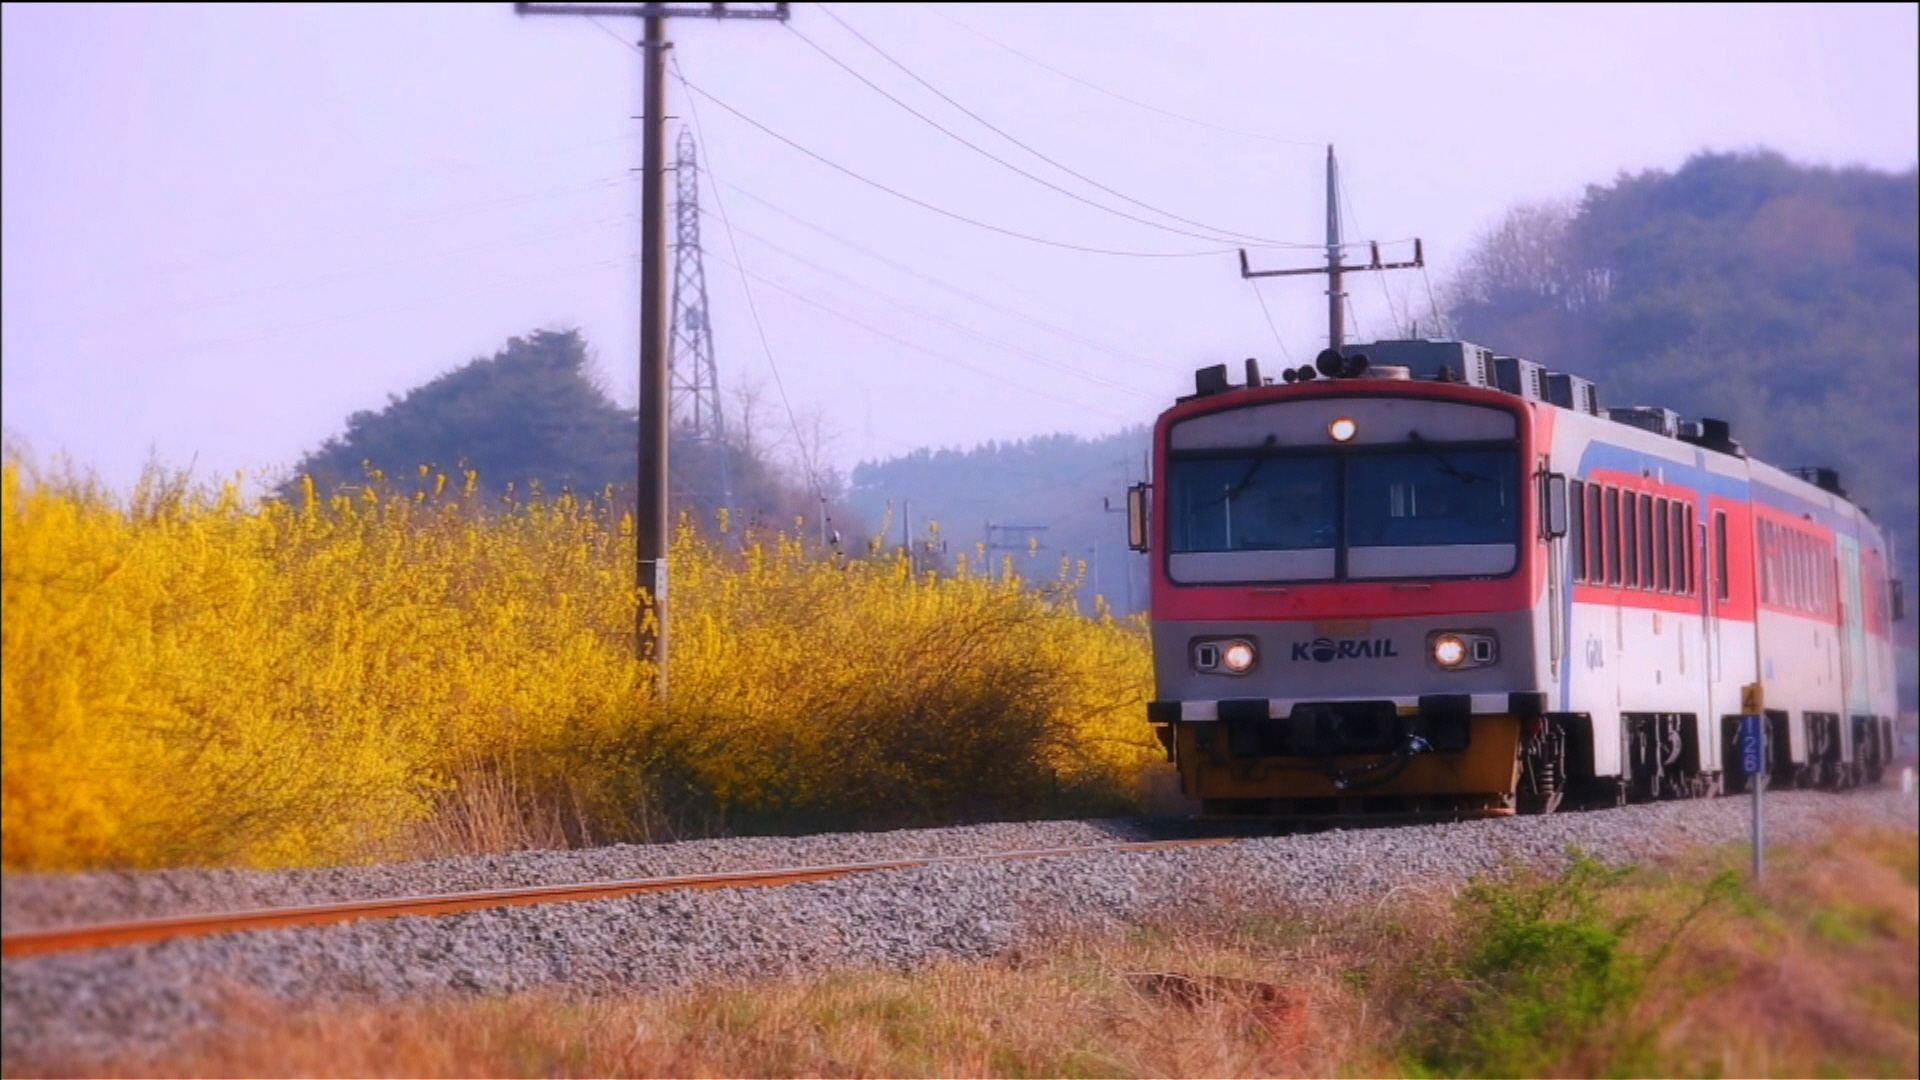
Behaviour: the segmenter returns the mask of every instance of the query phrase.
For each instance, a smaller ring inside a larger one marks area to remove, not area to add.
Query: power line
[[[1430,309],[1435,320],[1436,336],[1448,332],[1444,330],[1447,319],[1437,303],[1429,274],[1423,266],[1422,271],[1422,278],[1429,300]]]
[[[1223,126],[1175,112],[1130,98],[1059,69],[951,17],[923,2],[922,7],[938,17],[1032,64],[1070,81],[1133,106],[1203,128],[1252,139],[1284,145],[1317,148],[1324,145],[1324,140],[1303,141],[1266,135]]]
[[[1159,371],[1164,365],[1149,358],[1126,352],[1047,321],[1017,311],[883,255],[803,218],[729,181],[725,186],[737,193],[808,229],[812,230],[897,271],[1011,317],[1056,334],[1086,347]]]
[[[1173,228],[1108,207],[1034,175],[1005,160],[951,131],[873,83],[788,24],[789,31],[858,80],[918,118],[977,152],[1025,177],[1086,204],[1113,214],[1179,235],[1214,241],[1225,239],[1266,244],[1277,247],[1311,247],[1315,245],[1279,241],[1214,226],[1177,215],[1128,196],[1046,155],[982,117],[933,85],[858,32],[824,4],[815,5],[858,40],[936,96],[978,123],[1042,161],[1096,188],[1134,205],[1171,219],[1209,231],[1207,235]]]
[[[871,292],[882,300],[907,311],[914,311],[914,313],[919,313],[928,319],[932,319],[938,323],[946,323],[952,327],[981,340],[990,344],[994,344],[999,348],[1003,348],[1009,352],[1017,352],[1022,356],[1026,356],[1049,367],[1057,367],[1063,371],[1067,371],[1073,375],[1078,375],[1084,379],[1093,379],[1099,382],[1105,382],[1111,386],[1116,386],[1116,388],[1125,388],[1125,390],[1136,390],[1132,386],[1128,386],[1122,382],[1115,382],[1117,380],[1107,379],[1101,375],[1093,375],[1070,365],[1065,365],[1059,361],[1035,354],[1017,346],[1011,346],[993,337],[966,326],[961,323],[956,323],[944,315],[937,315],[937,313],[932,313],[923,307],[917,307],[894,296],[890,296],[868,284],[857,279],[853,279],[840,271],[836,271],[830,267],[825,267],[814,261],[794,252],[788,248],[784,248],[772,240],[760,235],[746,229],[740,229],[736,226],[734,230],[752,240],[757,240],[762,244],[789,258],[814,268],[830,277],[836,277],[842,281],[848,282],[855,288],[861,288],[867,292]],[[972,298],[980,304],[986,304],[990,307],[1008,315],[1016,315],[1018,318],[1018,311],[1011,311],[1002,307],[998,307],[992,306],[986,302]],[[1161,365],[1148,365],[1148,367],[1154,367],[1157,372]],[[963,296],[967,295],[959,290],[952,290],[952,292],[957,292]],[[891,259],[885,259],[881,258],[881,261],[887,261],[891,266]],[[906,271],[906,267],[899,267],[907,273],[912,273],[912,271]],[[1044,324],[1035,322],[1044,329]],[[1027,319],[1027,321],[1033,321],[1033,319]],[[1057,333],[1063,331],[1053,331]]]
[[[743,228],[735,227],[736,232],[757,241],[765,246],[821,273],[845,282],[865,291],[902,310],[954,328],[962,333],[1008,352],[1023,356],[1037,364],[1149,399],[1158,398],[1133,386],[1084,370],[990,336],[962,323],[899,299],[836,270],[821,264]]]
[[[1403,324],[1384,276],[1377,278],[1380,283],[1389,312],[1390,321],[1396,336],[1404,335]],[[1338,179],[1341,189],[1341,207],[1347,219],[1352,224],[1355,234],[1363,231],[1358,224],[1357,215],[1353,208],[1353,200],[1342,176]]]
[[[757,307],[757,302],[740,256],[736,239],[710,164],[706,174],[715,197],[716,208],[728,238],[729,247],[735,258],[731,264],[740,275],[750,314],[784,409],[794,433],[795,445],[809,484],[818,498],[825,502],[824,490],[817,469],[802,433]],[[697,106],[689,100],[689,118],[701,140],[705,141],[697,114]],[[686,81],[675,56],[670,59],[674,75],[685,85]]]
[[[1146,252],[1104,249],[1041,238],[977,220],[906,194],[837,163],[784,136],[735,108],[687,79],[675,61],[673,74],[685,88],[704,98],[758,130],[797,151],[854,179],[908,202],[944,216],[990,231],[1044,245],[1096,254],[1130,257],[1162,258],[1197,257],[1229,253],[1234,249],[1213,249],[1191,252]],[[801,38],[863,82],[941,130],[968,145],[972,145],[873,85],[809,40]],[[1075,194],[1025,172],[995,157],[1003,164],[1037,181],[1082,201],[1088,201]],[[1162,229],[1169,228],[1089,202],[1097,208]],[[635,47],[603,26],[602,30],[630,49]],[[1189,236],[1199,235],[1168,229]],[[1200,239],[1218,239],[1201,235]]]
[[[675,72],[681,83],[689,90],[772,138],[817,161],[862,183],[924,209],[985,230],[1042,245],[1100,255],[1143,258],[1190,258],[1230,254],[1236,249],[1222,248],[1181,252],[1148,252],[1100,248],[1039,237],[988,223],[943,208],[897,190],[854,171],[807,148],[753,119]]]
[[[1123,416],[1078,400],[1020,383],[889,332],[764,276],[746,270],[741,266],[717,255],[721,262],[727,262],[744,275],[758,281],[771,288],[862,328],[879,337],[1020,390],[1049,398],[1124,423],[1137,423],[1139,418]]]
[[[897,98],[849,67],[789,24],[789,31],[866,86],[936,130],[994,162],[1031,181],[1083,204],[1124,219],[1185,237],[1217,242],[1224,237],[1178,229],[1104,205],[1036,175],[973,143]]]
[[[1287,363],[1291,365],[1293,361],[1290,352],[1285,345],[1281,335],[1277,328],[1263,295],[1255,282],[1249,279],[1248,283],[1253,292],[1276,343]]]

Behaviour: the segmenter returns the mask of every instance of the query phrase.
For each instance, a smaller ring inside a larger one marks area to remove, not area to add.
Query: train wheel
[[[1544,793],[1535,793],[1521,792],[1516,795],[1516,812],[1525,815],[1540,815],[1551,814],[1560,807],[1564,797],[1564,791],[1553,791]]]

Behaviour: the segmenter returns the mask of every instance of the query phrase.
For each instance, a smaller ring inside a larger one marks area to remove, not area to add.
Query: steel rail
[[[414,915],[433,915],[516,905],[602,899],[659,891],[785,885],[878,871],[951,864],[1204,846],[1232,842],[1231,836],[1194,839],[1127,842],[1071,847],[689,875],[425,895],[173,916],[137,920],[76,925],[0,935],[0,958],[10,959],[95,947],[153,942],[184,937]]]

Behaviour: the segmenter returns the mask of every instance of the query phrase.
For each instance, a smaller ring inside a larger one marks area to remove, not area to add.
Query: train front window
[[[1174,580],[1187,583],[1488,576],[1508,573],[1518,567],[1521,483],[1518,452],[1512,444],[1451,446],[1420,441],[1413,446],[1361,447],[1331,452],[1214,451],[1170,457],[1165,484],[1169,570]]]
[[[1339,459],[1328,455],[1285,456],[1262,452],[1176,459],[1171,464],[1168,484],[1170,552],[1185,568],[1181,580],[1300,580],[1333,578],[1339,517]],[[1210,557],[1230,553],[1227,559]]]
[[[1424,445],[1419,451],[1356,455],[1347,462],[1346,576],[1354,578],[1507,574],[1517,566],[1521,490],[1517,454],[1512,448],[1444,450]]]

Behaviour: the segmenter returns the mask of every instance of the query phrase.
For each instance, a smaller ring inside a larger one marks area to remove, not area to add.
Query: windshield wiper
[[[1415,445],[1434,458],[1448,474],[1461,481],[1467,483],[1479,481],[1485,478],[1477,474],[1466,472],[1455,465],[1427,440],[1415,430],[1409,429],[1409,440]]]
[[[1250,485],[1258,471],[1271,456],[1266,452],[1275,446],[1278,437],[1273,433],[1269,433],[1256,451],[1254,459],[1238,482],[1230,487],[1223,497],[1223,501],[1230,501],[1240,495]]]

